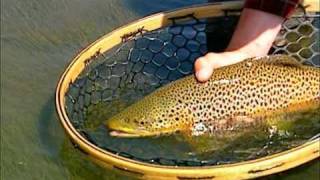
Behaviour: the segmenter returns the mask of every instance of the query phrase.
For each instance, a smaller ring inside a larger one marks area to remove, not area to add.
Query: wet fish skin
[[[236,64],[216,69],[208,82],[202,83],[197,82],[193,75],[188,76],[178,80],[158,89],[138,102],[130,106],[123,111],[106,121],[106,125],[112,130],[111,135],[129,137],[149,136],[180,131],[188,131],[196,135],[208,132],[213,132],[237,129],[251,127],[260,123],[264,116],[289,111],[297,110],[315,104],[319,103],[320,91],[320,69],[309,66],[303,66],[290,57],[283,55],[278,55],[259,58],[248,59]]]

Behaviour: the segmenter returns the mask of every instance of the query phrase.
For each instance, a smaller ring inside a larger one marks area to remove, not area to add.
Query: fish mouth
[[[137,127],[132,127],[129,125],[125,123],[122,123],[122,122],[115,119],[111,119],[113,120],[110,120],[106,123],[107,127],[109,130],[109,135],[115,137],[131,138],[149,136],[153,134],[144,129],[140,129]]]
[[[120,130],[113,130],[109,132],[109,135],[115,137],[122,137],[126,138],[124,137],[131,138],[143,136],[138,134],[137,134],[124,131]]]
[[[135,138],[142,137],[157,136],[159,135],[169,133],[167,134],[174,132],[171,130],[164,131],[162,130],[161,132],[157,131],[148,131],[147,129],[143,128],[135,127],[131,127],[126,124],[120,124],[116,121],[115,120],[113,121],[111,120],[106,124],[108,129],[109,129],[109,135],[113,137],[126,138]]]
[[[109,127],[110,132],[109,133],[110,136],[117,137],[130,138],[141,137],[153,135],[149,132],[144,130],[135,130],[124,126],[120,127],[116,127],[109,124],[108,129]]]
[[[129,138],[143,137],[154,136],[158,135],[160,133],[156,133],[142,130],[137,130],[139,131],[135,130],[135,131],[123,129],[114,129],[110,128],[110,130],[109,135],[114,137]]]
[[[169,135],[175,133],[180,131],[164,131],[160,133],[159,132],[155,132],[143,131],[144,130],[138,131],[131,131],[116,129],[118,130],[112,129],[110,129],[109,135],[113,137],[128,138],[132,138],[147,137],[154,136],[165,135]]]

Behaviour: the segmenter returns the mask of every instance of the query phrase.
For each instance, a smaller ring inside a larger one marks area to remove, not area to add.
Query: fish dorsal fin
[[[266,63],[270,63],[271,64],[280,66],[295,67],[302,67],[303,65],[294,58],[290,56],[286,55],[273,55],[271,56],[266,56],[264,59]]]

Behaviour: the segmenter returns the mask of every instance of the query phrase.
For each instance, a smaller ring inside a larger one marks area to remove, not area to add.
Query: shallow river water
[[[93,0],[89,1],[73,0],[2,0],[1,5],[1,179],[6,180],[33,179],[124,179],[129,178],[113,171],[102,169],[90,161],[70,145],[60,124],[55,111],[54,100],[55,87],[59,77],[70,60],[77,52],[102,35],[120,26],[151,13],[197,3],[203,3],[203,0],[186,1],[178,0],[156,0],[152,1],[140,0]],[[316,179],[320,176],[319,171],[319,162],[313,162],[285,173],[267,178],[268,179]]]

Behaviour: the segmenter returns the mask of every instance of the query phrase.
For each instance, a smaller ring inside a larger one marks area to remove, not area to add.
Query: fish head
[[[177,109],[174,105],[153,101],[149,103],[142,101],[129,107],[123,111],[107,120],[106,125],[111,131],[109,135],[119,137],[137,137],[154,136],[173,133],[180,130],[185,129],[186,124],[186,120],[181,119],[186,117],[186,113],[183,113],[182,108],[177,108],[181,111],[176,111],[172,114],[172,107]]]
[[[111,136],[124,137],[135,137],[150,136],[155,135],[158,133],[154,131],[154,129],[150,127],[152,125],[153,119],[150,117],[147,119],[143,114],[135,113],[126,110],[125,112],[122,112],[114,116],[107,121],[107,127],[111,130],[110,134]]]

